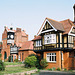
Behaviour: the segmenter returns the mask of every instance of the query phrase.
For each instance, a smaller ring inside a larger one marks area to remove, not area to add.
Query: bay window
[[[52,44],[56,43],[56,34],[51,34],[47,35],[44,35],[44,44]]]
[[[56,62],[56,53],[47,53],[47,62]]]

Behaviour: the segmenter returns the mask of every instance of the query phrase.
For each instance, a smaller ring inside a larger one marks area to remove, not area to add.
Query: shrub
[[[14,62],[18,62],[18,59],[15,59]]]
[[[27,57],[35,56],[37,58],[36,65],[37,68],[40,69],[42,68],[40,64],[40,57],[38,55],[32,54]]]
[[[35,54],[34,54],[32,54],[27,57],[36,56]]]
[[[64,67],[64,71],[67,71],[66,67],[65,69]]]
[[[2,61],[1,59],[0,61],[0,71],[6,70],[5,69],[5,67],[3,62]]]
[[[52,71],[55,71],[57,69],[54,67],[53,66]]]
[[[2,55],[0,52],[0,59]]]
[[[27,57],[24,62],[26,68],[27,67],[35,67],[36,65],[37,58],[34,56],[30,56],[32,57]]]
[[[48,65],[47,61],[45,60],[47,59],[41,59],[40,64],[42,67],[43,68],[47,67]]]
[[[8,57],[8,62],[11,62],[11,56]]]
[[[51,69],[47,69],[50,71],[52,71],[52,68],[49,68]]]
[[[56,69],[59,71],[62,69],[58,68]]]

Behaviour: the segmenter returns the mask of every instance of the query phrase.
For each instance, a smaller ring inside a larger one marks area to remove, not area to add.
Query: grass
[[[25,68],[21,66],[19,67],[7,67],[6,66],[5,71],[0,71],[0,75],[8,74],[21,72],[28,71],[35,69],[37,69],[35,67],[29,68]]]
[[[5,65],[17,65],[24,64],[22,62],[4,62]]]

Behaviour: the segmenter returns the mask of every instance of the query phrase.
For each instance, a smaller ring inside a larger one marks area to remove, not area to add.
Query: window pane
[[[50,57],[50,62],[51,60],[51,55]]]
[[[47,55],[50,55],[50,53],[47,53]]]
[[[54,56],[52,56],[52,61],[54,61]]]
[[[55,57],[55,62],[56,60],[56,55]]]

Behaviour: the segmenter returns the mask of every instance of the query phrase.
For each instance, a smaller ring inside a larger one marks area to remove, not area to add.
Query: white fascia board
[[[39,35],[43,32],[41,32],[43,28],[44,27],[46,22],[48,22],[55,31],[57,31],[57,29],[55,29],[51,23],[46,19],[46,20],[43,25],[39,33],[37,34]]]
[[[47,20],[46,20],[56,32],[58,30],[56,29],[55,29],[51,23]]]
[[[41,33],[50,32],[48,31],[53,31],[55,29],[49,29],[51,30],[42,31]]]
[[[70,31],[69,31],[68,35],[75,36],[75,34],[72,34],[71,32],[74,27],[75,26],[72,26]]]

